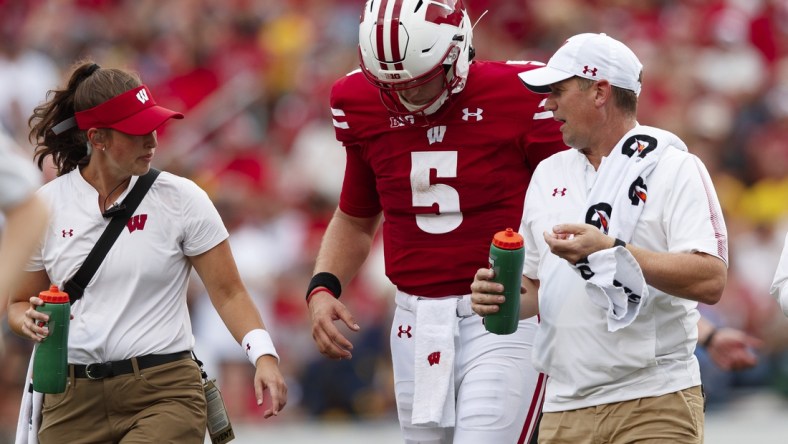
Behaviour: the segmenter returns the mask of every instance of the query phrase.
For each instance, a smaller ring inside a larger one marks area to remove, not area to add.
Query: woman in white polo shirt
[[[69,338],[69,383],[64,394],[45,394],[39,438],[41,443],[84,442],[203,442],[206,428],[206,405],[199,368],[189,355],[194,343],[186,300],[187,283],[192,266],[199,274],[219,315],[256,367],[254,383],[258,406],[262,404],[264,390],[269,390],[271,405],[264,413],[265,418],[277,414],[285,406],[287,389],[278,367],[278,357],[259,314],[240,279],[227,240],[229,234],[207,194],[189,179],[162,172],[156,179],[84,291],[84,296],[73,304]],[[181,119],[183,115],[157,105],[149,89],[134,74],[118,69],[108,69],[89,62],[76,65],[66,88],[51,92],[49,101],[36,108],[31,119],[31,138],[37,141],[36,157],[40,166],[48,155],[58,169],[58,177],[39,190],[53,216],[43,243],[28,265],[26,280],[12,293],[8,319],[14,332],[37,342],[48,332],[35,324],[47,318],[34,309],[42,300],[34,296],[53,283],[62,287],[77,271],[111,219],[106,213],[125,198],[141,175],[148,173],[157,147],[156,129],[171,118]]]

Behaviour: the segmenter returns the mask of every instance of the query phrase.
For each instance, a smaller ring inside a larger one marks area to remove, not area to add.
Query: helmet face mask
[[[394,115],[424,115],[431,114],[441,107],[450,97],[464,88],[473,51],[471,47],[472,31],[470,22],[461,0],[368,0],[362,15],[359,30],[359,51],[362,71],[367,79],[380,90],[383,103]],[[433,99],[424,104],[409,104],[403,100],[403,92],[428,85],[438,77],[442,78],[442,88]]]

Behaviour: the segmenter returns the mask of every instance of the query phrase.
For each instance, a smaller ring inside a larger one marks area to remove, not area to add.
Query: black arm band
[[[618,238],[615,238],[614,241],[614,247],[620,246],[626,248],[626,242]]]
[[[311,280],[306,293],[307,301],[314,290],[318,287],[325,287],[334,297],[338,299],[341,293],[341,284],[338,278],[334,274],[327,272],[321,272],[314,275]]]

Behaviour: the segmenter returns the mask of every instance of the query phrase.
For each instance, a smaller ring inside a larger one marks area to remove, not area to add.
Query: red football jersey
[[[428,126],[416,125],[392,117],[381,102],[378,90],[366,81],[362,73],[356,71],[338,80],[332,88],[331,105],[337,139],[346,146],[347,166],[339,205],[342,211],[357,217],[370,217],[384,211],[383,236],[386,274],[400,290],[414,295],[436,297],[468,294],[476,270],[488,264],[489,245],[495,232],[508,228],[519,229],[526,189],[536,165],[543,159],[566,148],[562,141],[559,125],[543,107],[544,98],[526,89],[516,74],[540,66],[526,63],[480,62],[471,65],[465,89],[435,115]]]

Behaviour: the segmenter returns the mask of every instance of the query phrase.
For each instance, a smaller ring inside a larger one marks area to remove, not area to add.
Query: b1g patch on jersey
[[[414,116],[410,115],[404,115],[402,116],[390,116],[390,127],[393,128],[403,127],[407,125],[415,125],[415,120]]]

